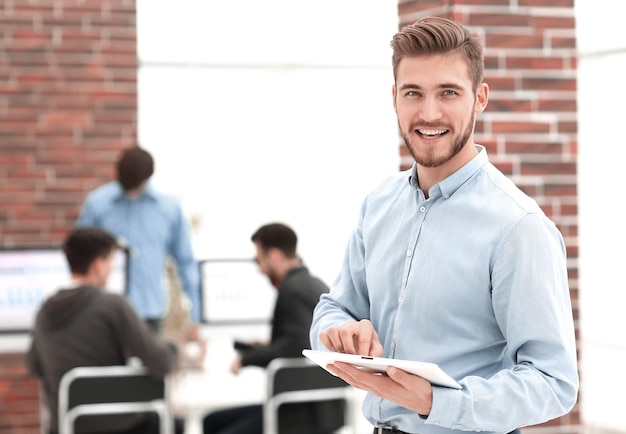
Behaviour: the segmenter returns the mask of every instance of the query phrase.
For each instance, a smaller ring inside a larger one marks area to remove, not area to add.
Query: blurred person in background
[[[342,268],[329,293],[323,295],[315,310],[310,340],[314,349],[435,363],[461,384],[461,390],[432,385],[423,378],[392,367],[383,375],[375,375],[337,361],[327,367],[351,385],[368,392],[363,403],[363,414],[374,426],[374,433],[398,433],[442,434],[460,432],[507,433],[559,417],[570,411],[577,400],[578,380],[573,316],[568,283],[565,240],[538,205],[490,162],[485,147],[474,143],[475,119],[487,106],[489,87],[483,80],[483,50],[479,37],[453,21],[438,17],[427,17],[405,27],[392,38],[394,84],[391,92],[401,135],[415,162],[412,168],[390,177],[364,199],[356,228],[349,239]]]
[[[49,433],[58,433],[58,392],[60,380],[64,374],[75,367],[96,366],[127,365],[129,358],[138,358],[155,377],[163,377],[177,367],[177,350],[174,344],[166,341],[153,333],[123,296],[105,291],[106,283],[113,266],[115,251],[118,247],[116,239],[110,234],[100,228],[81,228],[70,231],[62,247],[71,272],[71,282],[44,301],[37,314],[30,347],[26,355],[26,361],[29,372],[41,378],[50,420]],[[159,421],[157,413],[96,416],[89,418],[89,433],[138,434],[159,433]],[[181,421],[177,421],[176,432],[182,434],[184,427]]]
[[[255,259],[261,272],[268,278],[277,291],[272,321],[271,340],[267,343],[240,343],[236,346],[240,355],[231,363],[231,371],[236,374],[246,366],[266,367],[274,358],[289,358],[302,357],[302,350],[310,347],[309,332],[313,311],[321,295],[328,292],[328,286],[318,278],[310,274],[297,253],[297,236],[293,229],[281,223],[272,223],[260,226],[250,239],[255,244],[256,254]],[[326,403],[290,405],[285,424],[287,431],[281,434],[313,434],[331,432],[333,427],[342,425],[337,420],[343,416],[343,408],[339,405],[330,406]],[[203,426],[204,434],[263,434],[262,404],[215,411],[204,418]]]
[[[192,249],[190,226],[185,219],[180,203],[173,197],[157,191],[151,184],[150,179],[154,172],[154,160],[150,153],[137,145],[123,151],[117,162],[117,179],[101,186],[88,193],[84,202],[76,226],[98,226],[113,234],[129,251],[129,289],[127,297],[139,314],[156,333],[162,332],[162,323],[168,309],[168,292],[165,286],[167,259],[173,259],[187,301],[192,326],[187,331],[187,339],[198,340],[198,325],[200,321],[199,268]]]

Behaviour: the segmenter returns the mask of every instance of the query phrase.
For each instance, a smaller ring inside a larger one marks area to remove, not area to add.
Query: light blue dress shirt
[[[191,304],[191,319],[195,322],[200,321],[199,269],[193,253],[188,225],[184,218],[179,202],[175,198],[158,192],[148,183],[142,193],[136,198],[129,198],[116,180],[96,188],[87,195],[77,222],[77,226],[96,226],[106,230],[126,243],[130,251],[129,274],[129,288],[128,299],[142,318],[159,319],[164,318],[168,308],[168,293],[165,286],[166,278],[166,260],[169,256],[174,259],[182,287]]]
[[[455,430],[506,433],[519,427],[541,423],[568,413],[577,400],[578,382],[575,336],[566,265],[566,254],[562,235],[536,204],[490,163],[485,148],[478,146],[479,154],[458,171],[431,188],[427,199],[418,187],[416,167],[386,180],[364,200],[358,223],[348,243],[342,269],[328,294],[323,295],[315,311],[310,336],[313,349],[325,350],[318,337],[321,331],[351,319],[370,319],[384,348],[384,357],[436,363],[462,385],[462,390],[434,386],[432,409],[427,419],[394,403],[368,393],[363,404],[364,415],[374,425],[389,424],[409,433],[442,434]]]

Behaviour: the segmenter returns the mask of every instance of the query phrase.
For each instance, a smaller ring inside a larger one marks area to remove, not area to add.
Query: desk
[[[260,404],[265,400],[266,392],[266,374],[263,368],[249,366],[241,369],[239,374],[235,375],[230,372],[230,364],[236,356],[231,337],[223,336],[214,336],[209,338],[206,356],[202,362],[200,368],[184,368],[172,375],[171,384],[171,398],[173,411],[176,416],[184,418],[186,422],[185,434],[202,434],[202,419],[206,414],[219,409],[250,404]]]
[[[172,407],[174,414],[185,419],[185,434],[202,434],[202,421],[204,416],[210,412],[224,408],[242,405],[263,403],[266,397],[266,390],[267,386],[265,369],[251,366],[242,368],[239,374],[235,375],[230,372],[230,364],[236,356],[236,352],[233,348],[233,340],[232,336],[217,333],[207,337],[208,344],[206,354],[199,369],[183,369],[172,376],[171,387],[171,395]],[[351,426],[340,432],[345,433],[371,432],[372,427],[362,415],[360,409],[360,405],[365,395],[363,391],[351,389],[352,401],[350,418],[352,422]]]

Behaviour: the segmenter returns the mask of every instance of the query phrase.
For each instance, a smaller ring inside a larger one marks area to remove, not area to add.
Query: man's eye
[[[457,94],[456,91],[452,90],[445,90],[443,93],[448,96],[452,96]]]
[[[407,96],[417,96],[419,95],[417,91],[408,91],[407,94]]]

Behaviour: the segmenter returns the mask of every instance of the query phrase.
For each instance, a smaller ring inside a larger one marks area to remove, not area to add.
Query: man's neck
[[[100,283],[97,279],[89,275],[71,274],[71,281],[72,285],[76,287],[83,286],[94,286],[99,287]]]
[[[417,170],[419,187],[423,192],[426,198],[429,199],[429,191],[433,186],[447,178],[461,168],[475,157],[479,153],[472,141],[471,143],[466,146],[450,160],[442,165],[435,167],[425,167],[418,164],[418,169]]]
[[[281,265],[278,275],[278,279],[277,286],[283,281],[289,272],[293,269],[301,267],[302,265],[300,258],[293,258],[289,259],[286,259]]]
[[[147,183],[147,181],[145,181],[137,187],[133,189],[125,190],[125,193],[127,197],[131,199],[135,199],[139,197],[144,191],[146,187]]]
[[[143,190],[141,189],[134,189],[132,190],[126,190],[126,196],[130,199],[134,199],[138,198],[141,194]]]

